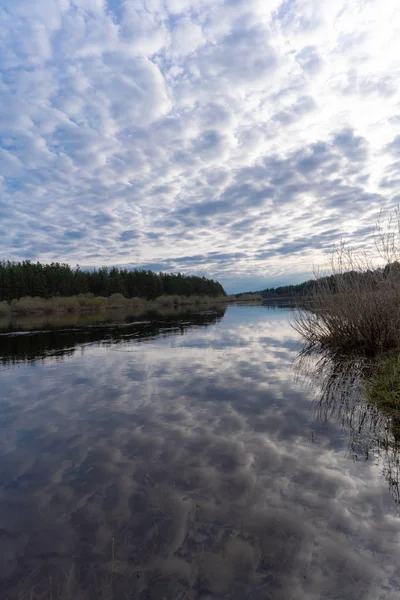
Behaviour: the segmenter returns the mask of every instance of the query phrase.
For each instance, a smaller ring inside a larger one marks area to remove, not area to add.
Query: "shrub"
[[[0,315],[6,315],[10,313],[11,309],[11,308],[8,302],[6,301],[1,301],[0,304]]]
[[[172,310],[178,306],[194,305],[196,306],[204,304],[216,303],[221,301],[225,302],[227,297],[222,295],[217,297],[199,296],[164,295],[152,300],[147,300],[139,297],[127,298],[120,293],[116,293],[107,298],[105,297],[95,297],[92,293],[75,296],[63,297],[56,296],[49,299],[29,296],[12,300],[10,304],[5,301],[0,303],[0,314],[7,314],[11,311],[20,314],[26,314],[38,312],[47,313],[62,311],[67,312],[90,311],[101,310],[109,308],[119,308],[130,309],[136,312],[143,312],[160,308],[168,308]]]
[[[182,306],[197,305],[201,305],[220,302],[222,301],[225,302],[227,297],[222,295],[221,296],[213,297],[202,295],[181,296],[177,295],[163,295],[156,298],[153,302],[153,306],[166,307]]]
[[[258,302],[262,301],[262,297],[261,294],[253,293],[249,293],[247,294],[243,294],[236,298],[234,299],[240,302]]]
[[[110,296],[107,300],[107,304],[112,308],[117,308],[124,307],[129,305],[129,300],[119,293],[115,293]]]
[[[133,308],[141,309],[146,306],[148,302],[144,299],[139,297],[133,297],[129,299],[130,306]]]
[[[104,308],[107,304],[107,298],[103,297],[96,297],[92,294],[79,294],[76,298],[80,308],[84,310],[94,310]]]
[[[72,296],[70,297],[56,297],[51,299],[54,306],[56,310],[64,310],[70,312],[78,311],[80,306],[76,296]]]
[[[306,340],[311,348],[329,349],[339,353],[353,352],[371,355],[400,346],[400,286],[393,287],[386,282],[382,282],[375,288],[351,279],[346,279],[336,293],[332,293],[324,281],[318,282],[313,293],[308,297],[309,305],[308,309],[301,308],[297,315],[294,326]]]
[[[170,307],[174,306],[177,302],[177,296],[167,295],[163,295],[158,297],[154,300],[155,305],[166,307]]]
[[[333,254],[329,276],[317,277],[312,290],[305,299],[306,303],[298,309],[293,326],[305,339],[309,349],[327,349],[336,353],[352,353],[372,356],[382,352],[400,347],[400,264],[394,260],[394,248],[400,248],[400,245],[394,246],[392,230],[384,235],[379,236],[381,255],[387,262],[386,267],[375,267],[367,255],[348,250],[343,243]],[[400,226],[396,234],[400,239]]]
[[[16,300],[17,299],[12,300],[11,304],[11,308],[12,312],[16,312],[18,314],[27,314],[33,312],[43,312],[50,307],[49,300],[43,298],[26,296]]]

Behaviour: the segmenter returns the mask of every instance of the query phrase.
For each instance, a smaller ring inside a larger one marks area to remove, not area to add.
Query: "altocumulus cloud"
[[[17,0],[0,3],[0,26],[3,43],[0,58],[0,84],[3,101],[0,107],[0,257],[15,259],[59,260],[89,265],[109,264],[180,269],[217,277],[231,289],[294,280],[310,272],[341,234],[358,243],[369,242],[377,212],[398,203],[400,118],[399,41],[396,31],[400,18],[398,1],[326,0],[140,0]]]

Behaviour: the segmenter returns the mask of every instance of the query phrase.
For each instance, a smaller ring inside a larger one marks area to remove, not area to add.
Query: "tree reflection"
[[[207,327],[216,323],[222,319],[226,310],[225,305],[216,307],[208,307],[207,311],[199,312],[188,311],[158,312],[138,317],[129,313],[90,315],[91,320],[80,319],[76,321],[66,321],[64,317],[47,321],[40,321],[34,320],[19,323],[19,327],[13,326],[11,330],[0,334],[0,364],[5,365],[28,361],[32,362],[50,357],[56,357],[60,358],[73,355],[78,347],[82,347],[86,344],[124,344],[139,343],[143,340],[172,336],[195,327]]]

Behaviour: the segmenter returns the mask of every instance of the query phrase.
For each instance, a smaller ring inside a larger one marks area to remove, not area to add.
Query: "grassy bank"
[[[99,311],[109,309],[123,309],[142,312],[164,308],[171,308],[179,306],[198,306],[237,301],[234,296],[219,296],[215,297],[205,296],[191,296],[165,295],[152,300],[147,300],[140,298],[127,298],[120,294],[114,294],[109,297],[96,297],[90,294],[84,294],[76,296],[45,298],[28,296],[8,302],[4,301],[0,303],[0,315],[14,314],[18,315],[62,313]]]
[[[391,431],[395,441],[400,444],[400,354],[396,354],[380,357],[373,366],[370,377],[366,385],[367,397],[368,401],[376,405],[383,415],[389,418]]]
[[[235,299],[239,302],[262,302],[263,300],[261,294],[257,293],[241,293],[235,295]]]
[[[380,274],[375,280],[380,285],[375,288],[358,284],[351,285],[352,279],[348,280],[341,294],[335,294],[323,287],[317,288],[317,295],[309,299],[308,308],[299,309],[294,327],[302,334],[306,341],[304,353],[312,355],[317,362],[326,355],[332,363],[333,381],[325,384],[333,398],[333,405],[339,401],[337,392],[342,386],[342,379],[348,383],[343,391],[344,413],[347,417],[349,396],[356,395],[355,405],[361,406],[365,400],[375,418],[365,412],[366,421],[374,426],[360,434],[361,429],[355,430],[355,445],[357,449],[360,440],[366,443],[372,437],[376,438],[370,449],[382,451],[384,455],[384,473],[396,502],[400,502],[399,476],[400,436],[400,324],[399,320],[400,298],[397,279],[380,280]],[[357,413],[357,409],[352,408],[350,422]],[[349,376],[346,369],[354,372]]]
[[[364,255],[360,257],[342,247],[333,258],[331,273],[327,276],[316,278],[312,291],[300,300],[294,324],[295,329],[302,335],[310,349],[326,351],[342,355],[375,356],[400,348],[400,264],[396,261],[387,263],[383,266],[373,266]]]
[[[398,501],[400,501],[399,481],[400,431],[400,208],[383,227],[378,222],[375,241],[381,265],[372,260],[374,254],[358,253],[348,249],[343,244],[333,253],[329,271],[316,278],[308,293],[299,303],[293,326],[305,340],[304,354],[313,354],[319,360],[325,356],[331,361],[334,385],[327,385],[334,390],[333,396],[337,398],[336,391],[341,384],[343,365],[351,369],[357,367],[357,376],[352,378],[349,390],[344,394],[345,402],[353,392],[351,388],[357,380],[361,383],[362,393],[355,404],[361,405],[365,399],[372,412],[376,411],[376,420],[384,424],[376,441],[377,447],[384,448],[392,458],[388,460],[387,477]]]
[[[388,352],[400,350],[400,206],[389,217],[385,223],[380,217],[376,224],[374,247],[368,251],[357,251],[348,247],[343,242],[333,250],[329,267],[326,272],[315,278],[298,311],[294,326],[303,337],[310,348],[346,355],[369,356],[378,356]]]
[[[106,323],[126,323],[137,319],[156,320],[160,318],[171,317],[178,318],[200,313],[216,312],[223,315],[226,308],[225,302],[216,304],[176,306],[170,307],[159,307],[148,310],[126,308],[109,308],[97,311],[84,311],[22,314],[10,313],[6,315],[0,315],[0,332],[25,331],[34,331],[42,329],[53,329],[83,327],[99,325]]]
[[[347,288],[338,293],[333,294],[328,290],[317,286],[316,291],[308,300],[307,309],[300,309],[296,317],[295,328],[299,331],[310,347],[323,350],[330,350],[338,354],[375,356],[384,352],[398,348],[400,344],[400,289],[393,288],[390,281],[381,281],[375,289],[368,287],[361,289],[359,285],[346,284]]]

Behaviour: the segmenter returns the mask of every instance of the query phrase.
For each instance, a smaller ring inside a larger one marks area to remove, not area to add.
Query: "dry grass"
[[[309,309],[299,309],[295,320],[294,327],[306,340],[310,348],[321,349],[329,349],[337,353],[353,353],[369,355],[374,355],[400,346],[400,285],[392,285],[390,281],[381,281],[374,278],[373,282],[368,281],[362,282],[350,278],[341,282],[339,291],[332,293],[325,281],[317,282],[315,290],[308,299]]]
[[[400,256],[400,214],[398,209],[394,216],[390,218],[384,229],[378,221],[376,241],[380,257],[384,259],[384,267],[375,266],[368,255],[350,250],[343,244],[336,248],[332,257],[330,271],[322,276],[317,275],[313,292],[304,299],[305,303],[298,309],[293,326],[305,339],[309,349],[328,350],[338,354],[355,354],[372,356],[400,347],[400,266],[397,261]]]
[[[239,302],[261,302],[263,299],[261,295],[262,294],[254,293],[247,293],[239,296],[235,299]]]
[[[165,295],[153,300],[148,300],[136,297],[127,298],[120,294],[114,294],[109,297],[96,297],[91,294],[83,294],[78,296],[45,298],[28,296],[13,300],[9,303],[5,301],[0,303],[0,315],[15,314],[19,315],[40,314],[99,311],[110,309],[121,309],[144,312],[154,310],[186,306],[190,307],[216,304],[237,301],[235,297],[221,295],[216,297],[202,296],[194,296]]]
[[[7,315],[10,313],[11,309],[11,308],[8,302],[7,301],[3,301],[1,302],[0,303],[0,315]]]

